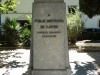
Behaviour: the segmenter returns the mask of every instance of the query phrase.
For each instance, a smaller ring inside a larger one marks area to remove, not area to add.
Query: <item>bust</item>
[[[63,0],[34,0],[34,2],[38,2],[47,3],[61,3],[65,1]]]

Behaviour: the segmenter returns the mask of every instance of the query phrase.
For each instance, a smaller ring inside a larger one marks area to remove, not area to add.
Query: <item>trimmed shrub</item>
[[[68,35],[68,39],[71,43],[75,43],[75,42],[78,38],[82,31],[84,27],[84,25],[79,16],[77,13],[77,11],[75,14],[69,13],[67,17],[67,27]]]

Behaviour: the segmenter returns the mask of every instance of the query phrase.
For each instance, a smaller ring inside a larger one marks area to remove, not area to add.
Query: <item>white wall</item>
[[[32,11],[32,3],[35,1],[33,0],[15,0],[17,1],[17,5],[15,6],[17,6],[15,10],[18,12],[16,13],[31,13]],[[2,0],[2,4],[3,3],[7,0]],[[10,11],[10,13],[11,13],[11,12]]]
[[[1,14],[1,20],[2,18],[1,23],[5,21],[5,18],[8,17],[11,19],[16,18],[18,20],[27,20],[27,15],[32,15],[30,14]]]
[[[99,24],[100,16],[95,16],[91,18],[88,18],[88,16],[84,14],[83,13],[81,20],[82,18],[82,20],[85,24],[85,28],[99,28]]]
[[[70,5],[79,5],[79,0],[64,0],[64,1],[68,7],[69,4]]]
[[[15,18],[19,20],[26,20],[26,18],[27,20],[26,15],[30,15],[32,12],[32,3],[35,1],[33,0],[15,0],[17,1],[17,5],[15,6],[17,6],[15,10],[18,12],[14,14],[12,13],[14,12],[9,12],[9,14],[1,14],[1,21],[2,23],[5,19],[5,17],[8,17],[12,19],[13,18]]]
[[[25,20],[26,19],[26,15],[29,13],[30,15],[32,12],[32,3],[35,1],[33,0],[17,0],[17,8],[15,9],[17,12],[17,14],[4,14],[0,15],[3,17],[1,17],[2,21],[2,23],[6,16],[7,16],[11,18],[16,18],[22,20],[20,19]],[[99,24],[100,16],[96,16],[90,19],[85,15],[83,13],[82,18],[83,22],[84,21],[86,29],[87,28],[97,28]],[[72,5],[80,6],[79,5],[79,0],[64,0],[65,4],[66,2],[66,7]],[[66,11],[67,11],[67,10],[66,9]]]
[[[17,0],[17,6],[15,10],[18,12],[16,13],[32,13],[32,3],[35,1],[33,0]]]
[[[100,16],[95,16],[92,18],[88,18],[84,13],[82,16],[82,20],[85,24],[85,27],[88,28],[98,28],[99,26],[99,24]],[[79,0],[63,0],[66,2],[66,6],[75,5],[79,6]]]

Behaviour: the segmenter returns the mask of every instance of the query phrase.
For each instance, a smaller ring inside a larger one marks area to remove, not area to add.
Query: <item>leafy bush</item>
[[[21,27],[20,26],[17,22],[16,19],[9,20],[11,19],[7,17],[5,20],[5,21],[2,25],[2,29],[3,33],[5,36],[5,41],[7,42],[7,46],[17,46],[18,45],[19,35]]]
[[[67,26],[68,36],[68,40],[72,43],[74,43],[78,38],[82,31],[84,27],[83,23],[80,18],[78,14],[77,15],[77,11],[75,14],[69,13],[67,17]]]
[[[32,25],[32,17],[29,15],[27,15],[28,24],[27,22],[26,25]]]
[[[26,25],[21,29],[20,36],[20,41],[23,45],[28,46],[30,45],[30,40],[31,32],[29,28],[28,30],[28,26],[30,25]]]
[[[31,34],[31,30],[32,18],[31,16],[27,16],[28,22],[29,23],[25,23],[25,25],[21,28],[20,37],[20,41],[23,45],[27,46],[30,46],[30,40]]]
[[[2,33],[4,33],[0,35],[0,37],[1,35],[3,40],[1,41],[6,41],[5,47],[6,46],[20,46],[18,45],[29,46],[30,44],[30,42],[31,30],[32,18],[29,16],[27,16],[28,21],[29,22],[24,24],[26,25],[22,26],[18,23],[17,24],[17,20],[14,18],[15,19],[11,19],[7,17],[6,18],[5,20],[0,27],[1,30],[2,28]]]

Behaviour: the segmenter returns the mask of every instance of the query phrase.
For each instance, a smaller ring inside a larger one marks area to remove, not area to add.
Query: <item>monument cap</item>
[[[47,3],[49,2],[54,3],[61,3],[65,1],[63,0],[34,0],[34,2],[40,2],[38,3],[42,2],[40,3]]]

